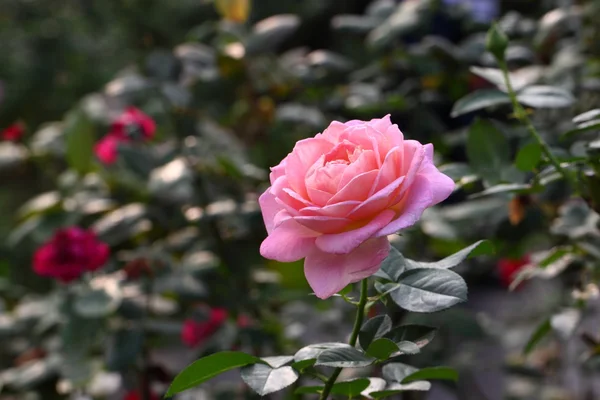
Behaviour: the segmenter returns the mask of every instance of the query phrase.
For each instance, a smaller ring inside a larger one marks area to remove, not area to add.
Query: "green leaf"
[[[270,366],[262,364],[255,364],[241,368],[241,376],[245,383],[253,389],[258,395],[263,396],[281,390],[297,381],[299,377],[298,373],[290,366],[285,366],[277,368],[271,368]]]
[[[406,391],[428,391],[431,387],[431,383],[424,381],[418,381],[407,384],[393,383],[387,386],[385,390],[382,391],[372,392],[369,395],[374,398],[377,399],[393,396],[402,393]]]
[[[391,340],[387,338],[380,338],[375,340],[371,343],[366,351],[367,355],[374,357],[380,360],[385,360],[389,358],[393,353],[399,352],[399,346]],[[418,353],[418,346],[417,351]]]
[[[485,120],[477,119],[471,126],[468,132],[466,150],[469,163],[476,172],[490,184],[498,184],[501,180],[502,170],[511,163],[508,143],[504,135],[492,122]]]
[[[575,101],[575,99],[570,92],[560,88],[552,86],[535,85],[526,87],[517,94],[517,98],[519,102],[527,106],[537,108],[562,108],[571,106]]]
[[[352,347],[345,348],[336,348],[325,350],[317,357],[316,365],[332,367],[353,368],[358,368],[371,365],[375,360],[375,359],[366,355],[357,349]]]
[[[228,351],[224,351],[207,356],[192,363],[177,375],[171,384],[165,397],[169,397],[198,385],[224,372],[237,368],[246,366],[251,364],[264,363],[261,359],[242,352]]]
[[[93,159],[94,133],[94,125],[87,115],[82,111],[77,109],[68,113],[65,120],[65,125],[64,132],[66,144],[66,158],[70,167],[82,175],[90,171]]]
[[[348,381],[338,382],[333,385],[330,393],[333,395],[337,395],[351,397],[357,396],[369,386],[370,380],[366,378],[361,378]],[[309,386],[307,387],[301,387],[295,390],[294,394],[310,394],[321,393],[325,386]]]
[[[537,142],[531,142],[521,148],[517,154],[515,161],[516,167],[522,171],[528,172],[534,170],[541,160],[542,156],[542,150],[540,146]]]
[[[290,363],[294,360],[294,356],[273,356],[269,357],[262,357],[261,359],[273,368],[278,368]]]
[[[573,118],[573,123],[578,124],[579,124],[591,121],[600,118],[600,108],[596,109],[593,109],[578,115]],[[595,121],[599,122],[600,124],[600,121]]]
[[[549,332],[551,332],[552,326],[551,328],[551,323],[550,319],[547,319],[541,323],[536,329],[531,336],[526,345],[523,352],[525,356],[530,353]]]
[[[493,245],[488,240],[481,240],[437,262],[420,262],[412,261],[420,268],[452,269],[468,258],[486,254],[493,254],[494,250]]]
[[[377,275],[376,276],[389,280],[396,281],[400,275],[406,268],[406,260],[402,254],[395,248],[391,247],[390,251],[387,257],[383,261]]]
[[[359,333],[359,343],[363,349],[367,349],[372,341],[380,338],[387,334],[391,330],[392,326],[392,322],[389,316],[385,315],[380,315],[370,319],[363,324]]]
[[[600,120],[592,120],[594,121],[589,121],[581,124],[576,128],[568,131],[562,134],[561,137],[563,139],[570,136],[581,133],[592,131],[600,130]]]
[[[74,311],[82,317],[91,318],[100,318],[109,315],[117,309],[121,301],[121,296],[114,292],[112,296],[103,289],[93,290],[86,289],[83,293],[79,293],[74,300]]]
[[[402,343],[414,343],[418,348],[422,348],[431,342],[435,336],[437,329],[432,327],[413,324],[408,324],[406,325],[402,325],[394,328],[385,336],[399,345],[400,351],[406,352],[400,347]],[[405,345],[405,347],[410,347],[409,345]]]
[[[425,368],[420,370],[405,377],[405,378],[400,382],[404,384],[416,381],[427,380],[445,380],[458,381],[458,375],[457,371],[452,368],[446,367],[432,367],[430,368]]]
[[[469,94],[459,100],[455,103],[451,113],[451,117],[456,117],[478,110],[493,106],[504,104],[510,104],[511,102],[510,97],[506,93],[496,89],[482,89]]]
[[[405,364],[396,362],[394,363],[390,363],[383,366],[382,371],[383,378],[387,381],[391,381],[401,383],[403,379],[417,372],[419,370],[412,366]]]
[[[534,187],[528,184],[523,184],[511,183],[509,184],[498,184],[490,187],[478,193],[469,196],[470,199],[474,199],[483,197],[491,195],[507,193],[529,193],[533,191]]]
[[[389,287],[391,299],[400,307],[413,312],[434,312],[443,310],[452,306],[460,302],[466,301],[468,292],[466,284],[460,275],[446,269],[420,268],[409,270],[402,274],[397,284],[384,285]]]

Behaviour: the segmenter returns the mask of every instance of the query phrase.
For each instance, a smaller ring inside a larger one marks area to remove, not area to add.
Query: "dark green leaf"
[[[504,92],[494,89],[482,89],[469,94],[456,102],[451,112],[451,116],[455,117],[488,107],[511,103],[510,97]]]
[[[496,184],[500,182],[502,170],[511,163],[508,143],[503,133],[492,123],[486,120],[477,119],[471,126],[468,132],[466,151],[469,162],[472,168],[483,178],[491,184]]]
[[[393,247],[392,246],[388,255],[384,260],[381,265],[379,272],[383,272],[383,275],[377,275],[380,277],[394,281],[396,281],[400,275],[406,268],[406,260],[402,254],[398,250]]]
[[[275,50],[279,45],[283,41],[297,29],[301,22],[298,16],[290,14],[283,14],[281,15],[274,15],[257,23],[253,28],[252,34],[248,38],[245,44],[246,54],[255,54],[267,52]]]
[[[531,336],[526,345],[524,349],[524,354],[526,355],[530,353],[537,345],[552,329],[550,319],[547,319],[541,323],[536,329]]]
[[[491,195],[507,193],[527,193],[532,191],[533,187],[528,184],[523,184],[512,183],[508,184],[498,184],[490,187],[480,192],[468,197],[471,199],[481,198],[482,197]]]
[[[374,398],[377,399],[393,396],[402,393],[406,391],[428,391],[431,387],[431,383],[424,381],[418,381],[407,384],[393,383],[387,386],[384,391],[371,392],[369,395]]]
[[[573,123],[578,124],[579,124],[590,121],[600,118],[600,109],[593,109],[578,115],[572,119]],[[596,121],[599,122],[600,124],[600,121]]]
[[[375,340],[371,343],[366,351],[367,355],[374,357],[381,360],[385,360],[389,358],[392,354],[399,351],[398,345],[389,339],[385,338],[380,338]],[[418,352],[418,346],[417,349]]]
[[[372,341],[382,337],[390,331],[392,327],[392,322],[389,316],[385,315],[380,315],[370,319],[363,324],[359,333],[359,342],[362,348],[364,349],[368,348]]]
[[[420,348],[424,347],[432,341],[438,329],[432,327],[412,324],[406,324],[408,325],[403,325],[393,328],[385,337],[389,338],[400,346],[401,343],[413,343]]]
[[[400,382],[404,384],[416,381],[427,380],[445,380],[458,381],[458,375],[457,371],[451,368],[447,367],[432,367],[430,368],[425,368],[420,370],[405,377],[405,378]]]
[[[274,356],[270,357],[262,357],[262,360],[266,362],[268,364],[273,368],[278,368],[290,363],[294,360],[294,356]]]
[[[563,134],[561,138],[565,138],[573,135],[590,131],[593,131],[600,130],[600,120],[592,120],[594,121],[589,121],[581,124],[576,128],[568,131]]]
[[[338,382],[333,385],[330,393],[333,395],[337,395],[351,397],[357,396],[368,387],[370,383],[369,379],[365,378],[361,378],[348,381]],[[324,388],[323,386],[311,386],[307,387],[301,387],[295,390],[294,394],[310,394],[321,393]]]
[[[516,95],[519,102],[527,106],[537,108],[562,108],[570,106],[576,101],[570,92],[560,88],[551,86],[543,86],[529,86],[525,88]]]
[[[287,366],[276,368],[271,368],[270,366],[262,364],[255,364],[241,368],[241,376],[245,383],[249,386],[257,393],[262,396],[281,390],[295,382],[299,376],[297,372],[292,367]]]
[[[375,359],[366,355],[357,349],[352,347],[345,348],[335,348],[326,350],[318,355],[316,365],[332,367],[353,368],[358,368],[371,365],[375,360]]]
[[[302,361],[308,360],[315,359],[323,352],[328,349],[343,348],[351,348],[351,346],[345,343],[331,342],[326,342],[328,343],[313,344],[305,347],[299,350],[294,356],[294,360],[296,363]]]
[[[93,290],[87,289],[87,290],[77,295],[74,301],[74,311],[83,317],[90,318],[97,318],[104,317],[115,311],[119,306],[121,299],[120,295],[117,293],[112,293],[112,295],[101,289]]]
[[[406,310],[416,312],[436,312],[450,307],[460,302],[466,301],[468,292],[466,284],[460,275],[446,269],[422,268],[409,270],[401,275],[397,284],[384,285],[394,290],[390,292],[390,296],[395,303]],[[395,290],[393,285],[396,285]]]
[[[106,363],[109,370],[114,371],[124,370],[135,363],[141,353],[144,336],[142,329],[120,329],[111,336],[109,340],[108,351]]]
[[[517,154],[515,161],[515,165],[522,171],[528,172],[534,170],[541,160],[542,156],[542,150],[538,143],[534,142],[531,142],[521,148]]]
[[[166,396],[168,397],[196,386],[224,372],[237,368],[246,366],[252,364],[265,363],[258,358],[242,352],[226,351],[213,354],[198,360],[188,366],[176,376],[168,390]]]
[[[452,269],[468,258],[486,254],[493,254],[494,250],[493,245],[488,240],[481,240],[437,262],[419,262],[413,261],[414,265],[408,266],[413,269],[415,264],[420,268]]]
[[[399,353],[412,355],[417,354],[420,352],[420,346],[415,343],[408,341],[403,341],[396,343],[399,351]]]
[[[70,167],[82,175],[90,171],[93,159],[94,133],[94,127],[92,122],[89,118],[83,111],[77,109],[68,113],[65,120],[65,125],[64,132],[66,144],[66,158]]]
[[[391,381],[400,383],[408,376],[413,374],[419,370],[412,366],[406,364],[400,363],[390,363],[385,365],[382,369],[382,373],[383,377],[387,381]]]

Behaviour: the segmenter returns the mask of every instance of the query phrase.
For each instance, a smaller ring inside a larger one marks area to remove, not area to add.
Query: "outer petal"
[[[385,236],[395,233],[416,223],[425,209],[432,203],[433,195],[429,182],[425,176],[421,175],[417,175],[405,198],[398,206],[399,217],[375,234],[376,237]]]
[[[99,160],[106,164],[112,164],[117,161],[118,151],[118,144],[120,141],[119,139],[111,135],[107,135],[95,144],[94,151]]]
[[[327,234],[317,237],[316,242],[316,246],[321,250],[328,253],[341,254],[347,254],[353,251],[370,238],[378,231],[383,228],[394,218],[395,214],[393,210],[386,210],[374,218],[366,225],[358,229],[335,234]]]
[[[259,204],[261,209],[264,222],[266,228],[269,235],[273,229],[275,216],[282,208],[280,204],[276,200],[275,196],[271,192],[271,188],[268,188],[259,198]]]
[[[371,196],[354,209],[348,214],[348,218],[355,220],[363,219],[373,215],[375,215],[390,205],[391,201],[395,197],[404,181],[405,177],[401,176],[390,184]]]
[[[297,142],[291,154],[288,155],[285,167],[285,173],[292,189],[302,196],[306,197],[305,177],[308,170],[321,156],[329,152],[333,147],[332,143],[320,138],[311,138]]]
[[[376,238],[363,243],[360,247],[350,253],[343,255],[337,255],[324,252],[316,247],[307,255],[304,267],[305,275],[309,284],[317,296],[322,299],[328,298],[342,289],[349,284],[355,282],[359,281],[375,273],[379,268],[381,263],[387,256],[389,252],[390,246],[386,237]]]
[[[260,247],[260,253],[263,257],[283,262],[289,262],[296,261],[305,257],[313,249],[316,234],[298,223],[292,219],[288,219],[282,223],[275,229],[270,234],[262,243]]]
[[[429,182],[432,193],[432,200],[430,206],[432,206],[441,202],[448,198],[455,188],[455,183],[451,178],[441,172],[432,164],[427,164],[421,171],[419,175],[425,176]]]

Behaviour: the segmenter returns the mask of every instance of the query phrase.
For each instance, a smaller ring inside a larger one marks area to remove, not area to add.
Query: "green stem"
[[[365,312],[365,307],[368,299],[367,295],[368,287],[368,282],[366,278],[361,281],[361,288],[360,299],[357,306],[358,307],[353,329],[349,342],[350,346],[354,347],[356,344],[360,330],[362,326]],[[326,400],[330,394],[331,390],[342,370],[342,368],[336,368],[331,376],[326,383],[319,399],[322,400]]]
[[[509,75],[507,64],[504,59],[499,59],[498,62],[503,75],[504,81],[513,107],[513,111],[518,120],[523,123],[529,132],[537,142],[541,148],[542,151],[549,161],[562,176],[565,180],[571,184],[574,189],[577,189],[577,184],[572,175],[567,172],[560,164],[557,158],[552,153],[548,145],[541,136],[532,123],[522,105],[518,102],[517,95],[513,88]]]

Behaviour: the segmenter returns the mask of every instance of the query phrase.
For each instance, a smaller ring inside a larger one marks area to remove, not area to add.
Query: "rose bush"
[[[312,138],[299,141],[291,152],[270,174],[271,186],[259,199],[268,235],[259,250],[264,257],[284,262],[290,262],[305,258],[304,269],[307,280],[317,296],[324,299],[334,294],[349,284],[374,274],[390,251],[387,236],[412,225],[417,221],[425,209],[441,202],[451,194],[454,188],[454,181],[439,171],[434,165],[432,144],[422,144],[414,140],[405,140],[397,125],[392,124],[389,115],[383,118],[366,121],[333,122],[321,133]]]
[[[108,259],[110,252],[108,245],[98,240],[94,232],[77,227],[72,227],[58,230],[50,240],[38,249],[34,255],[33,262],[34,271],[41,276],[46,276],[55,278],[63,282],[70,282],[80,277],[83,273],[96,270],[102,267]]]

